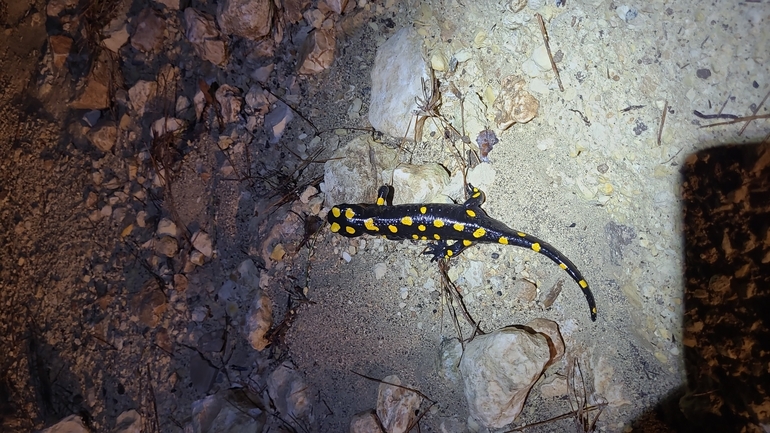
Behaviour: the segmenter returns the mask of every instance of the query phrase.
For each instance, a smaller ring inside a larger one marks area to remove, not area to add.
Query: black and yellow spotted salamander
[[[418,240],[435,240],[426,249],[425,254],[433,255],[431,261],[456,256],[476,242],[512,245],[527,248],[544,255],[556,263],[576,281],[582,290],[588,302],[592,320],[596,321],[597,311],[594,298],[587,282],[575,265],[554,247],[538,238],[510,228],[501,222],[491,218],[481,209],[485,196],[482,191],[468,184],[468,200],[462,204],[449,204],[437,203],[392,205],[392,187],[382,186],[379,190],[376,204],[342,204],[332,207],[327,217],[332,232],[348,237],[356,237],[363,234],[382,235],[391,240],[413,239]],[[446,241],[454,241],[451,245]]]

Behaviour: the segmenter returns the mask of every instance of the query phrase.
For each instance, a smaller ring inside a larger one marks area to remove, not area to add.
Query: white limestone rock
[[[408,129],[413,132],[415,118],[413,111],[417,109],[416,97],[423,98],[422,84],[424,79],[430,83],[430,72],[427,64],[422,55],[422,38],[413,28],[409,27],[400,30],[378,48],[372,73],[372,82],[371,99],[369,111],[369,121],[375,129],[396,138],[402,138]]]
[[[460,370],[464,383],[464,390],[471,416],[482,425],[489,428],[501,428],[513,422],[521,411],[530,390],[551,358],[547,339],[543,335],[516,328],[506,328],[475,338],[467,344],[460,365]]]

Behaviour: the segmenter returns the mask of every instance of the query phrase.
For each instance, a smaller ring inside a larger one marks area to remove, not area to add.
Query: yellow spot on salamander
[[[418,226],[418,230],[423,231],[427,230],[426,229],[426,226],[425,226],[421,224],[419,225]]]
[[[341,214],[341,212],[339,208],[335,207],[333,207],[331,211],[332,211],[332,213],[335,218],[339,218]]]
[[[486,230],[483,228],[479,228],[473,232],[473,236],[476,238],[480,238],[484,236],[486,234]]]
[[[385,199],[381,197],[378,197],[376,201],[376,204],[379,206],[383,206],[385,203]]]
[[[446,253],[446,257],[451,257],[453,255],[453,251],[451,250],[447,250]]]
[[[413,234],[412,237],[413,239],[418,240],[419,238],[420,237],[416,234]]]
[[[517,232],[517,234],[519,237],[523,237],[521,238],[528,236],[525,233],[521,232]]]
[[[393,225],[389,225],[388,228],[392,233],[397,233],[398,229],[397,227]]]
[[[364,225],[368,231],[379,231],[379,229],[374,223],[373,218],[370,218],[364,221]]]
[[[540,244],[538,243],[533,243],[530,248],[536,252],[540,252],[541,248]]]
[[[559,266],[561,269],[566,270],[567,270],[567,265],[563,263],[560,263]]]
[[[580,287],[584,289],[588,287],[588,283],[584,280],[581,280],[577,283],[581,286]]]
[[[426,236],[422,236],[421,239],[422,240],[427,240],[428,238]]]
[[[440,236],[437,234],[432,235],[434,236],[434,239],[439,240],[440,240]]]
[[[349,208],[345,210],[345,216],[347,219],[351,219],[355,216],[355,212],[351,209]]]
[[[472,242],[469,240],[463,240],[462,242],[464,246],[468,247],[468,246],[472,245]]]
[[[340,229],[341,227],[338,223],[334,222],[333,224],[332,222],[330,229],[333,233],[337,233]]]
[[[478,198],[480,196],[480,192],[477,190],[475,190],[472,196],[472,198]]]
[[[406,216],[401,219],[401,222],[403,225],[410,226],[413,224],[413,221],[411,217],[407,216]]]
[[[507,245],[509,243],[507,238],[503,236],[504,237],[500,237],[498,241],[500,244],[504,244]]]
[[[453,228],[457,231],[458,231],[462,232],[464,229],[464,224],[456,223],[453,226]]]
[[[427,208],[425,206],[421,206],[423,207],[420,207],[420,212],[421,214],[425,214],[427,212]]]
[[[345,229],[348,233],[352,235],[356,233],[355,228],[350,226],[347,226]]]
[[[471,217],[475,217],[476,215],[475,211],[474,211],[470,209],[466,209],[466,214]]]
[[[440,228],[444,226],[445,224],[443,220],[437,219],[433,221],[433,225],[438,228]]]

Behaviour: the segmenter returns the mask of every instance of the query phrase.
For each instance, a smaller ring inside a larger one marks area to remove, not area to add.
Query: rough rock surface
[[[544,336],[515,328],[508,328],[475,338],[466,345],[460,364],[460,370],[464,384],[464,390],[471,416],[483,425],[490,428],[501,428],[511,423],[520,414],[530,390],[550,359],[550,352],[548,342]]]
[[[406,135],[409,139],[408,129],[413,133],[416,117],[413,112],[418,108],[415,98],[424,98],[423,89],[423,81],[430,82],[430,72],[422,54],[422,39],[414,29],[408,27],[400,30],[378,48],[371,75],[372,87],[369,114],[369,121],[375,129],[398,139]]]

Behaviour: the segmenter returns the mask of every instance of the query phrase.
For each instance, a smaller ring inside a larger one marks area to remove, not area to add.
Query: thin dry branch
[[[544,21],[542,17],[539,13],[535,13],[536,17],[537,17],[544,42],[551,65],[553,71],[555,75],[560,91],[564,92],[564,88],[560,77],[558,69],[555,64],[551,51],[549,43],[549,40],[545,26]]]

